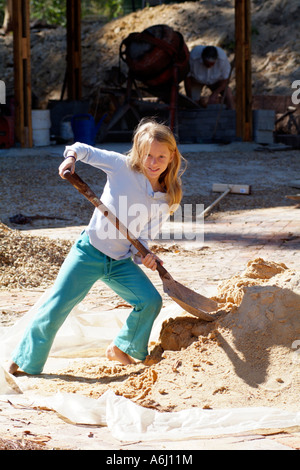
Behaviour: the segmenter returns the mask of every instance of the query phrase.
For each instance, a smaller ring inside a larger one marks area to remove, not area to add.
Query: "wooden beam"
[[[14,79],[15,101],[15,132],[16,140],[20,143],[22,147],[32,147],[32,119],[31,110],[32,106],[31,89],[31,76],[30,53],[30,21],[29,0],[12,0],[13,8],[13,34],[14,56]]]
[[[251,13],[250,0],[235,0],[235,57],[236,79],[236,135],[244,141],[252,141],[252,92],[251,69]]]
[[[68,99],[73,100],[80,100],[82,96],[81,60],[81,0],[67,0],[67,77]]]

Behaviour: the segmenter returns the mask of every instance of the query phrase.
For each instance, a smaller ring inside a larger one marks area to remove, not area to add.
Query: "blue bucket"
[[[106,115],[102,117],[98,124],[96,124],[94,119],[92,115],[88,114],[80,114],[72,116],[71,124],[74,136],[74,141],[83,143],[91,145],[94,145],[96,136],[99,130],[100,126],[104,119]]]

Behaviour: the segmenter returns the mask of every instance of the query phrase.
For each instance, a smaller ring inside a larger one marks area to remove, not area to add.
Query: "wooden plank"
[[[244,141],[252,141],[252,93],[251,70],[251,25],[250,0],[235,0],[235,41],[236,45],[235,54],[236,82],[236,111],[237,115],[236,124],[236,135]]]
[[[252,186],[248,185],[228,184],[217,183],[213,184],[212,191],[215,192],[224,192],[228,189],[230,189],[230,193],[242,194],[246,194],[247,195],[251,193],[251,187]]]
[[[14,55],[14,77],[15,99],[15,132],[16,140],[19,141],[22,147],[32,147],[32,128],[31,105],[31,77],[30,54],[30,28],[29,23],[30,19],[29,4],[29,0],[13,0],[13,33]]]
[[[81,65],[81,0],[68,0],[67,3],[67,75],[68,95],[68,99],[73,100],[80,100],[82,97],[82,88]]]
[[[23,74],[22,62],[21,47],[22,34],[20,24],[21,26],[21,12],[18,6],[17,0],[13,0],[13,27],[14,63],[14,81],[15,103],[15,135],[17,140],[22,144],[23,125],[23,119],[24,107],[22,90]]]
[[[242,118],[244,114],[244,90],[243,86],[244,68],[243,31],[241,17],[242,19],[244,15],[243,2],[239,0],[235,0],[235,57],[236,79],[236,112],[237,116],[236,129],[237,137],[243,137],[243,131]]]

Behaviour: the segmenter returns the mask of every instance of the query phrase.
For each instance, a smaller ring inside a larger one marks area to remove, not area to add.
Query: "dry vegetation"
[[[0,222],[0,241],[1,245],[0,258],[0,289],[15,288],[27,288],[46,287],[55,280],[59,269],[71,246],[70,241],[60,240],[52,240],[45,237],[36,237],[24,234],[17,230],[12,230]]]

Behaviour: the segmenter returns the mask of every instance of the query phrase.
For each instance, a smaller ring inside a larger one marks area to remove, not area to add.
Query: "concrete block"
[[[216,139],[223,140],[236,140],[236,114],[235,110],[228,110],[224,108],[221,113],[219,111],[221,106],[217,105],[216,108],[210,107],[203,109],[195,110],[179,111],[178,115],[179,121],[179,130],[178,128],[179,138],[181,141],[198,142],[202,140],[202,139],[207,140],[211,139],[213,135],[217,121],[218,120],[217,130],[215,136]]]
[[[252,114],[253,118],[253,129],[256,130],[271,130],[273,131],[275,127],[275,118],[276,118],[274,110],[253,110]]]
[[[217,103],[215,104],[208,104],[206,108],[206,110],[214,110],[219,111],[219,110],[221,106],[221,104]]]
[[[218,123],[218,128],[221,129],[227,130],[229,129],[233,129],[235,130],[236,128],[236,124],[234,120],[234,122],[232,121],[223,121],[222,123],[222,121]]]
[[[273,131],[269,130],[254,130],[253,134],[253,138],[255,142],[263,144],[270,144],[274,143],[274,138]]]

